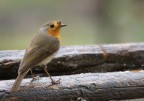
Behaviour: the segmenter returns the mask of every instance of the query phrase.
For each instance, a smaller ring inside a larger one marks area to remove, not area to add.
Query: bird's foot
[[[59,79],[56,81],[52,80],[51,84],[53,85],[57,85],[60,84],[60,79]]]
[[[36,76],[35,78],[34,76],[30,82],[30,84],[34,82],[35,81],[40,79],[40,76]]]
[[[52,78],[51,83],[48,87],[55,85],[61,84],[60,83],[60,79],[59,79],[56,81],[55,82]]]
[[[60,79],[56,81],[52,80],[51,84],[47,86],[49,87],[47,88],[58,90],[59,89],[58,84],[60,84]]]

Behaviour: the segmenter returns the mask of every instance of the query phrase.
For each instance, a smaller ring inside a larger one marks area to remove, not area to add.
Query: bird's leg
[[[47,65],[45,65],[44,68],[44,70],[48,76],[49,77],[50,77],[52,85],[59,84],[60,84],[60,79],[56,81],[54,81],[50,75],[47,70]]]
[[[35,78],[33,74],[32,69],[30,69],[30,72],[33,79],[34,81]]]
[[[29,82],[32,83],[34,81],[39,79],[39,76],[35,77],[32,71],[32,69],[30,69],[31,77],[32,75],[32,80]]]

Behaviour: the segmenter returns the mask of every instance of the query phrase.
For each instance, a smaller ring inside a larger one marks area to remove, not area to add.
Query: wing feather
[[[52,55],[58,50],[60,46],[59,44],[59,40],[56,38],[45,33],[40,32],[36,34],[34,38],[33,38],[29,47],[26,51],[23,59],[20,65],[19,72],[23,72],[35,66],[48,57]]]

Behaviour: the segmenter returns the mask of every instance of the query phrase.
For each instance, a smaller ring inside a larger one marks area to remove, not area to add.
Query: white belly
[[[37,66],[44,65],[48,64],[54,57],[55,56],[57,52],[53,54],[54,55],[49,56],[38,64]]]

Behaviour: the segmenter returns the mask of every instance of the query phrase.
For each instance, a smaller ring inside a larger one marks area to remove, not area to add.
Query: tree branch
[[[80,74],[76,75],[64,76],[52,77],[56,80],[60,78],[61,78],[61,83],[59,86],[58,84],[59,90],[53,90],[47,87],[50,83],[50,81],[48,78],[44,77],[30,85],[30,83],[29,83],[31,79],[26,79],[22,81],[21,87],[19,92],[10,94],[8,92],[13,84],[14,80],[2,81],[0,81],[0,89],[1,95],[0,93],[1,98],[0,99],[2,99],[5,101],[9,101],[13,99],[15,99],[12,101],[22,101],[20,100],[26,101],[30,100],[31,101],[42,101],[46,100],[55,101],[78,101],[77,99],[83,98],[87,101],[97,101],[116,100],[128,99],[139,98],[144,98],[144,73],[143,71],[139,72],[123,72],[103,73],[96,73]]]

